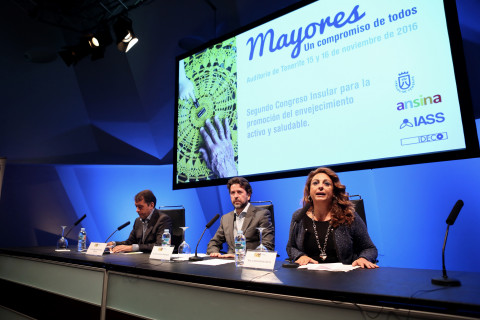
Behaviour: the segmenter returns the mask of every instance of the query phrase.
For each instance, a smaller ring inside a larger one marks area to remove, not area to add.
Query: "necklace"
[[[311,217],[313,225],[314,231],[315,236],[318,247],[320,251],[320,255],[318,256],[323,260],[321,261],[325,261],[327,257],[326,250],[328,238],[331,228],[330,224],[329,226],[328,226],[324,242],[324,244],[323,249],[320,243],[316,227],[313,212],[312,213],[312,217]]]

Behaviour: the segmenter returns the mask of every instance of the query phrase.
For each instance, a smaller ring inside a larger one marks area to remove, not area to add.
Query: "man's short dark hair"
[[[139,202],[143,200],[144,200],[146,204],[154,203],[154,208],[156,205],[156,198],[153,193],[152,191],[147,189],[147,190],[140,191],[140,192],[135,195],[135,202]]]
[[[245,190],[247,194],[251,196],[252,194],[252,188],[248,180],[242,177],[232,177],[227,183],[227,187],[230,192],[230,189],[233,184],[238,184]]]

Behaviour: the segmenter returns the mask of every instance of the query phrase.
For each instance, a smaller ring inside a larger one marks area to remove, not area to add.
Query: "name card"
[[[107,245],[108,244],[104,243],[91,242],[88,248],[86,253],[87,255],[102,256],[104,252]]]
[[[243,267],[261,269],[273,270],[274,268],[277,252],[250,251],[247,251],[246,254],[244,263]]]
[[[169,261],[172,255],[174,248],[174,246],[154,246],[150,255],[150,259],[154,259],[165,260]]]

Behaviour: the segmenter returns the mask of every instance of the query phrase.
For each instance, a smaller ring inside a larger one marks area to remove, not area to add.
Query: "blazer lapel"
[[[227,243],[230,248],[234,248],[234,221],[234,216],[235,212],[233,211],[232,211],[225,216],[224,232],[225,238]]]
[[[155,226],[159,217],[159,215],[157,211],[155,210],[147,226],[144,236],[142,240],[142,243],[145,243],[144,242],[152,231],[154,226]]]
[[[250,204],[250,205],[245,216],[245,218],[242,226],[242,230],[245,235],[246,231],[246,230],[250,224],[253,219],[255,213],[255,209],[256,210],[254,206]]]

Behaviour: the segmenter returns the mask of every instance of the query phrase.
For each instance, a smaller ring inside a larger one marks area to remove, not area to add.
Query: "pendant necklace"
[[[316,228],[313,211],[312,213],[312,220],[314,231],[315,236],[318,247],[320,251],[320,255],[318,256],[323,260],[321,261],[325,261],[327,257],[326,250],[328,238],[331,228],[330,223],[327,229],[326,235],[325,237],[323,249],[322,247],[319,240],[318,235]]]

